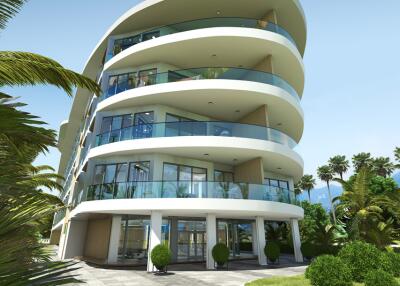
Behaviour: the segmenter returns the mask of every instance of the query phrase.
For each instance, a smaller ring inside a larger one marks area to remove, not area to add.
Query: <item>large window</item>
[[[234,180],[234,174],[231,172],[229,172],[216,170],[214,172],[214,181],[217,182],[233,182]]]
[[[114,42],[113,55],[116,55],[124,50],[141,42],[156,38],[160,36],[160,31],[154,31],[150,32],[144,33],[137,35],[128,37],[120,39],[115,40]]]
[[[157,70],[156,68],[152,69],[144,70],[134,72],[117,75],[113,75],[109,77],[108,84],[107,93],[106,98],[111,96],[133,88],[139,87],[156,84]]]
[[[289,182],[284,180],[279,180],[275,179],[265,178],[264,180],[264,184],[271,186],[280,188],[289,190]]]
[[[199,122],[195,120],[176,115],[171,114],[167,113],[166,115],[165,134],[167,136],[185,136],[202,135],[206,135],[206,123]]]
[[[164,163],[163,170],[163,197],[176,197],[180,198],[185,197],[201,197],[202,193],[206,191],[207,177],[207,169],[188,166],[172,164],[168,163]]]

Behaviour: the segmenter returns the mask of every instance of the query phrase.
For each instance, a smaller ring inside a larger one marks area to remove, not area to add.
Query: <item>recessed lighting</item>
[[[211,57],[216,57],[217,55],[216,54],[212,54]]]
[[[207,153],[205,153],[204,156],[209,156],[209,154]]]
[[[220,9],[219,11],[218,9],[216,12],[217,15],[220,15],[221,13]]]
[[[282,170],[282,168],[280,167],[276,168],[279,170]]]
[[[211,101],[207,103],[209,104],[210,105],[216,104],[215,103]]]
[[[282,126],[282,123],[278,123],[277,126]]]
[[[240,110],[235,110],[236,113],[240,113]]]
[[[150,113],[148,112],[146,112],[145,115],[150,115]]]

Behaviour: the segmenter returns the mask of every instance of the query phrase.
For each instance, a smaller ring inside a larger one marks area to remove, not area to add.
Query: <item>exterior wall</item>
[[[264,178],[263,163],[261,158],[257,158],[252,160],[251,160],[234,167],[234,171],[235,181],[240,182],[245,182],[257,184],[263,184],[264,180]]]
[[[84,255],[86,257],[98,259],[102,260],[103,259],[107,259],[108,253],[110,236],[111,226],[111,218],[104,219],[93,219],[88,221],[87,228],[87,232],[85,244]]]
[[[248,114],[239,120],[239,123],[260,125],[268,127],[269,125],[268,114],[266,105],[260,107],[254,111]]]
[[[50,245],[58,245],[60,241],[61,231],[61,229],[56,229],[51,232],[50,239]]]
[[[62,259],[68,259],[77,257],[81,257],[83,254],[84,244],[86,235],[87,221],[83,220],[82,221],[78,220],[68,221],[68,227],[66,235],[64,250],[62,255]]]

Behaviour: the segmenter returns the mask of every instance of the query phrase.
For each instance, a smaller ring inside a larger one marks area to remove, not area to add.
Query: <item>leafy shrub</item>
[[[159,244],[160,245],[155,246],[151,252],[151,260],[155,267],[160,271],[165,269],[165,268],[171,261],[172,256],[171,252],[167,246]]]
[[[381,266],[382,256],[382,252],[374,246],[370,244],[360,241],[356,241],[346,245],[340,250],[338,255],[342,260],[349,267],[352,277],[352,279],[357,282],[363,282],[366,274],[371,271],[382,268]]]
[[[382,267],[381,268],[387,272],[390,273],[396,277],[400,277],[400,254],[393,252],[384,252],[382,255],[381,263]]]
[[[213,258],[219,266],[223,265],[224,264],[228,261],[229,257],[229,251],[228,247],[224,244],[223,243],[219,243],[215,245],[212,250],[212,254]]]
[[[316,256],[316,251],[315,247],[312,243],[306,242],[301,245],[301,251],[304,257],[309,260],[314,257]]]
[[[264,252],[268,259],[272,262],[274,262],[279,258],[280,254],[280,246],[278,242],[274,241],[268,241],[264,249]]]
[[[365,277],[365,286],[399,286],[399,284],[395,279],[393,275],[381,269],[376,269],[378,270],[369,271]]]
[[[314,260],[306,270],[306,278],[310,280],[311,285],[318,286],[352,286],[351,277],[351,273],[347,266],[343,262],[340,258],[329,255],[322,255]]]

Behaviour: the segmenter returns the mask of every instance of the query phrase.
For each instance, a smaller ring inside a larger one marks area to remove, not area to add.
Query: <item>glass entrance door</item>
[[[230,256],[232,259],[245,258],[249,258],[254,256],[252,250],[252,226],[251,222],[247,221],[237,220],[219,220],[217,225],[218,229],[217,230],[218,242],[223,243],[227,245],[230,251]]]
[[[206,244],[206,240],[205,221],[190,221],[178,220],[178,261],[205,261]]]

